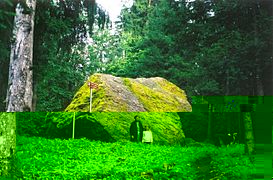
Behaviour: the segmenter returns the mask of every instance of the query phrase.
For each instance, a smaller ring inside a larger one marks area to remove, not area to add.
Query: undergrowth
[[[250,179],[252,173],[253,167],[248,157],[244,155],[244,149],[242,145],[237,145],[227,148],[218,148],[213,146],[203,147],[193,147],[167,146],[140,144],[129,142],[122,142],[108,143],[97,141],[91,141],[86,139],[64,140],[57,139],[51,140],[39,137],[29,137],[19,136],[17,139],[17,165],[21,172],[17,174],[17,179],[83,179],[155,179],[205,179],[202,177],[212,178],[216,177],[219,179]],[[198,160],[207,157],[208,162],[202,164]]]

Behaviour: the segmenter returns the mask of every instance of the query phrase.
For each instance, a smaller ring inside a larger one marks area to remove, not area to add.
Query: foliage
[[[20,113],[16,113],[16,115],[17,131],[18,135],[28,137],[36,136],[49,138],[52,137],[49,133],[48,135],[48,129],[50,128],[50,124],[51,120],[54,116],[50,113],[48,112],[24,112]]]
[[[248,103],[248,96],[192,96],[192,102],[193,112],[187,115],[182,113],[180,114],[184,132],[186,136],[200,141],[208,140],[208,128],[209,118],[211,118],[210,127],[211,139],[209,140],[216,145],[220,146],[219,137],[223,141],[224,145],[228,145],[230,143],[234,140],[232,136],[235,132],[237,135],[235,142],[244,143],[244,130],[242,120],[243,111],[241,108],[243,105]],[[257,100],[254,96],[250,99]]]
[[[187,148],[183,148],[179,146],[165,146],[130,143],[132,142],[124,143],[120,142],[110,143],[105,143],[98,141],[90,141],[85,139],[71,140],[63,140],[57,139],[51,140],[37,137],[27,138],[19,135],[17,146],[17,163],[21,171],[20,178],[29,179],[45,179],[49,178],[60,179],[72,179],[76,177],[78,179],[104,179],[142,179],[149,178],[162,179],[166,178],[196,179],[199,177],[198,169],[196,162],[198,159],[210,156],[212,159],[210,165],[214,172],[204,172],[208,175],[213,177],[223,173],[223,178],[234,179],[249,179],[252,174],[253,166],[249,161],[247,156],[243,155],[243,147],[240,145],[219,149],[211,146],[199,148],[195,147]],[[175,163],[173,167],[164,168],[164,164],[172,164]],[[150,177],[144,176],[150,173]],[[240,169],[245,169],[242,171],[237,171]]]
[[[79,1],[61,1],[57,2],[53,1],[49,3],[44,1],[39,1],[37,5],[37,12],[35,24],[36,34],[35,32],[34,47],[35,47],[34,54],[35,63],[34,80],[36,85],[35,88],[35,93],[36,111],[56,111],[64,109],[72,98],[74,93],[89,74],[95,72],[95,67],[92,67],[93,59],[88,59],[88,51],[86,45],[87,38],[94,33],[91,31],[94,30],[93,26],[97,25],[102,28],[107,21],[108,17],[106,13],[92,1]],[[98,19],[98,23],[94,22]]]
[[[11,9],[13,6],[13,4],[11,0],[4,0],[0,2],[0,8],[1,6],[0,13],[0,30],[6,29],[11,27],[12,25],[10,21],[10,17],[13,16],[14,16],[14,14],[11,10]]]
[[[75,51],[71,53],[65,53],[61,55],[53,55],[51,51],[47,57],[46,57],[49,61],[44,71],[39,73],[39,77],[40,81],[38,81],[36,85],[37,89],[37,111],[40,110],[47,111],[60,110],[66,107],[73,96],[73,92],[82,85],[81,81],[84,81],[86,74],[85,69],[80,67],[83,62],[84,64],[84,60],[79,51],[83,49],[79,47]],[[57,63],[55,61],[58,59]]]
[[[140,0],[134,1],[132,7],[124,7],[120,17],[120,21],[116,22],[116,27],[111,29],[108,14],[92,0],[71,1],[67,0],[55,1],[46,1],[42,0],[37,2],[37,10],[35,18],[34,57],[34,107],[36,103],[36,110],[51,111],[57,111],[62,110],[67,106],[73,95],[85,79],[95,72],[106,73],[126,77],[151,77],[157,76],[162,77],[184,89],[189,97],[196,95],[258,95],[272,95],[272,33],[273,29],[272,6],[272,1],[223,0],[215,1],[206,1],[166,0],[162,1],[154,0],[150,1]],[[0,64],[1,70],[0,81],[3,85],[0,89],[0,109],[4,109],[8,73],[9,53],[9,45],[12,38],[12,20],[14,12],[14,2],[10,0],[1,0],[0,5],[0,46]]]
[[[41,110],[45,111],[62,110],[67,105],[75,90],[79,87],[79,83],[84,80],[87,74],[94,72],[94,70],[90,70],[86,59],[87,55],[81,52],[87,51],[85,46],[87,38],[91,35],[96,26],[103,29],[109,22],[109,17],[106,12],[93,1],[86,0],[74,1],[63,0],[61,1],[48,1],[38,0],[35,16],[34,51],[34,63],[33,67],[34,73],[34,110]],[[3,85],[0,89],[1,98],[0,109],[4,110],[4,100],[6,92],[8,75],[9,51],[10,41],[12,38],[11,32],[12,28],[12,16],[17,2],[8,0],[0,1],[0,30],[1,35],[0,42],[1,51],[0,66],[5,71],[1,71],[0,80]]]
[[[202,142],[206,140],[207,134],[207,128],[208,124],[207,117],[207,113],[197,112],[193,112],[191,113],[178,113],[180,117],[182,125],[182,128],[185,134],[185,137],[194,139],[196,141]]]
[[[92,37],[92,41],[88,48],[89,57],[90,61],[90,66],[89,64],[90,69],[94,69],[92,70],[94,71],[89,73],[92,74],[95,72],[107,73],[109,67],[113,65],[112,63],[119,58],[121,58],[122,54],[123,51],[118,32],[113,32],[113,30],[109,29],[103,29],[93,33]]]
[[[258,93],[258,79],[262,79],[263,89],[264,93],[271,94],[270,89],[265,83],[270,75],[267,66],[272,63],[272,41],[267,37],[272,37],[272,21],[272,14],[268,7],[271,3],[263,1],[238,1],[234,0],[228,1],[224,0],[218,1],[197,1],[187,2],[183,0],[179,1],[156,1],[151,7],[147,6],[147,1],[142,0],[140,1],[135,1],[133,7],[124,9],[121,16],[123,29],[121,38],[128,42],[124,48],[126,55],[114,63],[110,68],[110,72],[115,74],[132,77],[147,77],[158,76],[163,77],[176,84],[183,89],[186,89],[187,94],[192,95],[253,95]],[[269,28],[263,28],[266,23]]]
[[[12,24],[13,18],[15,13],[13,12],[14,6],[11,0],[3,0],[1,1],[0,2],[0,35],[1,33],[0,40],[0,55],[1,53],[0,60],[0,67],[1,71],[0,76],[0,82],[1,86],[0,87],[0,111],[5,111],[5,101],[7,89],[8,81],[8,77],[10,49],[10,44],[12,37]]]

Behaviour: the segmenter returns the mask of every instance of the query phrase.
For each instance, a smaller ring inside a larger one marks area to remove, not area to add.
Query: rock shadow
[[[75,139],[86,138],[90,140],[100,141],[105,142],[115,142],[115,140],[104,128],[100,123],[94,120],[94,121],[82,118],[78,118],[80,119],[76,119],[75,124],[75,136],[74,134]],[[71,138],[72,136],[73,122],[70,123],[70,124],[63,129],[64,134],[65,138]]]

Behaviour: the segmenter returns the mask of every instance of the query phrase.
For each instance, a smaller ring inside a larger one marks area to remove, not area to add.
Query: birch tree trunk
[[[23,2],[18,3],[16,7],[16,15],[14,19],[13,37],[12,41],[9,71],[9,76],[7,94],[6,103],[7,101],[7,112],[24,111],[32,111],[33,81],[33,74],[32,70],[33,60],[33,40],[34,24],[34,20],[36,4],[36,0],[25,0],[25,3]],[[23,8],[22,3],[26,5]]]
[[[1,163],[0,170],[0,176],[10,176],[10,173],[14,165],[12,165],[12,160],[14,156],[15,152],[16,144],[16,120],[15,113],[0,113],[0,165]]]

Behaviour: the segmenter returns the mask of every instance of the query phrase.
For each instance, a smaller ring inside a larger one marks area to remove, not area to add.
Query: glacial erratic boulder
[[[121,113],[113,112],[100,112],[88,113],[76,112],[75,115],[75,138],[85,137],[91,140],[98,140],[107,142],[111,142],[118,141],[123,142],[130,141],[130,131],[129,131],[131,124],[134,120],[134,116],[138,115],[143,126],[149,126],[153,134],[153,139],[155,144],[164,144],[168,145],[183,144],[185,136],[182,129],[182,125],[179,117],[177,113],[173,112],[119,112]],[[52,118],[54,126],[50,129],[60,133],[63,137],[70,138],[72,137],[72,131],[73,119],[74,113],[55,113]]]
[[[89,108],[90,90],[88,86],[88,82],[93,82],[98,84],[99,88],[93,90],[92,107],[92,112],[164,112],[188,112],[192,111],[191,105],[187,100],[185,92],[181,89],[172,83],[163,78],[158,77],[150,78],[136,78],[138,79],[116,77],[111,75],[104,74],[100,74],[96,73],[90,77],[78,91],[75,95],[72,101],[65,110],[67,112],[89,112]]]

